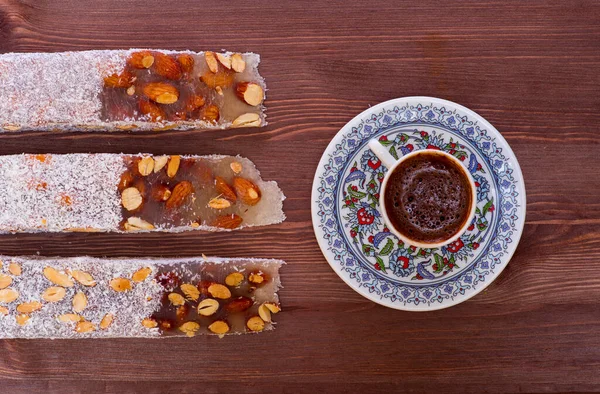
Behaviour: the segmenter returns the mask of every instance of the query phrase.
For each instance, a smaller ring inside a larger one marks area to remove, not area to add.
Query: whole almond
[[[138,163],[138,169],[139,173],[143,176],[147,176],[151,174],[153,172],[154,166],[154,160],[151,156],[146,156],[141,159]]]
[[[239,73],[243,72],[245,70],[246,64],[241,54],[237,53],[236,53],[231,56],[232,68],[235,71]]]
[[[60,272],[54,268],[49,266],[44,268],[43,273],[46,278],[51,282],[59,286],[66,287],[73,287],[74,283],[67,274]]]
[[[260,201],[261,197],[261,193],[259,188],[252,182],[245,178],[239,177],[235,177],[233,180],[233,187],[237,195],[244,204],[252,206],[256,205]]]
[[[192,194],[194,190],[192,184],[187,181],[182,181],[176,185],[172,191],[170,198],[165,203],[166,208],[171,209],[177,208],[183,205],[188,196]]]
[[[220,117],[220,113],[219,108],[215,105],[210,104],[204,108],[203,109],[201,115],[202,120],[204,120],[210,122],[216,122],[218,121]]]
[[[222,88],[227,88],[233,85],[235,73],[229,70],[223,68],[215,73],[210,71],[206,71],[200,76],[200,80],[206,85],[210,88],[214,89],[218,86]]]
[[[9,265],[8,269],[11,274],[15,276],[20,276],[22,272],[22,269],[20,265],[16,263],[12,262]]]
[[[157,53],[155,57],[154,65],[153,70],[159,75],[165,78],[173,80],[179,80],[182,75],[182,71],[179,62],[175,59],[168,55],[161,53]]]
[[[134,68],[141,69],[147,69],[151,67],[154,62],[154,57],[150,51],[142,51],[138,52],[133,52],[127,60],[127,64]]]
[[[86,308],[87,304],[87,298],[86,296],[83,292],[79,292],[74,296],[73,301],[73,311],[78,313],[81,312]]]
[[[139,100],[139,109],[141,114],[149,116],[152,122],[160,122],[166,120],[166,115],[164,111],[156,104],[150,101],[143,99]]]
[[[214,52],[209,51],[205,51],[205,59],[209,69],[212,73],[217,73],[218,69],[218,64],[217,59]]]
[[[254,303],[252,299],[244,296],[240,296],[228,302],[224,307],[225,311],[232,313],[238,313],[243,312],[250,308]]]
[[[22,313],[28,314],[36,311],[42,308],[42,304],[38,301],[31,301],[33,302],[28,302],[20,304],[16,307],[17,312]]]
[[[4,289],[11,285],[12,283],[12,277],[8,275],[4,274],[0,274],[0,289]]]
[[[74,270],[70,272],[71,276],[78,282],[83,285],[88,287],[92,287],[96,285],[96,281],[94,279],[92,275],[87,272],[79,270]]]
[[[198,306],[197,310],[199,315],[206,316],[210,316],[214,314],[219,308],[219,303],[217,300],[210,298],[206,298],[199,303]]]
[[[221,284],[213,283],[208,288],[208,292],[212,297],[220,299],[227,299],[231,297],[231,293],[229,289],[225,286]]]
[[[88,333],[96,330],[96,329],[95,325],[91,322],[87,321],[81,321],[79,322],[78,322],[75,328],[75,331],[79,333]]]
[[[144,267],[135,272],[132,276],[132,280],[137,283],[145,281],[152,271],[150,267]]]
[[[209,325],[208,327],[209,331],[213,332],[213,333],[221,335],[227,333],[230,329],[229,324],[225,321],[221,320],[217,320]]]
[[[112,324],[114,319],[114,315],[110,313],[106,313],[108,314],[105,314],[101,321],[99,325],[99,328],[103,330],[107,329]]]
[[[234,229],[239,227],[243,221],[241,217],[235,214],[229,215],[223,215],[216,218],[211,222],[211,226],[212,226],[224,229]]]
[[[187,298],[187,299],[195,301],[199,299],[200,294],[199,291],[196,286],[187,283],[181,285],[180,288]]]
[[[125,292],[129,290],[131,290],[131,282],[129,279],[123,278],[113,278],[110,282],[109,284],[112,289],[118,292]]]
[[[217,193],[226,199],[233,203],[235,203],[237,199],[235,192],[229,184],[225,180],[225,179],[219,176],[215,176],[215,186]]]
[[[117,88],[127,88],[135,83],[136,77],[131,72],[127,71],[123,71],[122,73],[118,74],[112,74],[109,76],[104,78],[104,84],[106,87]]]
[[[239,98],[249,105],[254,106],[258,106],[263,102],[264,98],[264,92],[263,88],[259,85],[255,83],[249,82],[241,82],[236,87],[236,93]]]
[[[133,187],[129,187],[124,190],[121,195],[121,202],[124,208],[129,211],[134,211],[142,205],[143,200],[142,196],[140,192],[137,188]]]
[[[180,66],[182,71],[189,74],[193,71],[194,65],[194,58],[189,54],[180,54],[177,56],[177,60]]]
[[[172,104],[178,101],[179,97],[179,92],[176,87],[167,83],[163,82],[152,82],[147,84],[143,88],[143,94],[151,100],[156,102],[160,104]]]
[[[171,178],[175,177],[178,171],[180,165],[181,159],[179,155],[174,155],[170,156],[167,168],[167,175]]]
[[[42,299],[47,302],[56,302],[60,301],[64,298],[66,294],[66,290],[62,287],[57,286],[53,286],[46,289],[42,294]]]

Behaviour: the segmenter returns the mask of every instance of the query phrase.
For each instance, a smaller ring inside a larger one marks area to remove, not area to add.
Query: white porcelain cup
[[[427,154],[435,154],[444,156],[457,164],[467,177],[469,181],[472,193],[471,204],[469,208],[469,216],[461,228],[452,237],[436,243],[425,243],[413,240],[395,228],[389,219],[385,205],[385,197],[387,190],[387,186],[390,176],[400,164],[409,158],[422,154],[424,150],[414,151],[401,157],[397,161],[377,139],[371,139],[368,145],[371,151],[380,159],[382,163],[388,170],[383,180],[380,193],[379,202],[381,209],[381,214],[389,230],[405,243],[411,245],[422,248],[437,248],[451,243],[457,240],[468,228],[474,217],[477,203],[475,183],[470,173],[460,160],[445,152],[437,150],[426,150]]]

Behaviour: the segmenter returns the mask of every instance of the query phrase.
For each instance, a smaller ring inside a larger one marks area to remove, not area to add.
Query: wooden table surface
[[[54,51],[143,47],[178,49],[252,51],[262,54],[261,74],[267,79],[269,124],[266,128],[208,132],[120,133],[20,133],[0,135],[0,154],[94,152],[212,154],[241,154],[255,161],[265,178],[277,180],[287,196],[284,207],[288,217],[284,224],[223,234],[163,234],[141,235],[96,234],[0,235],[1,254],[124,256],[250,256],[286,259],[281,296],[284,309],[276,331],[259,335],[163,340],[0,340],[0,386],[2,391],[123,392],[366,392],[408,390],[419,392],[539,392],[600,390],[600,73],[600,1],[567,1],[477,0],[370,1],[218,0],[176,2],[138,1],[0,0],[0,52]],[[436,312],[416,313],[396,311],[371,303],[345,285],[328,266],[317,245],[311,225],[310,195],[315,166],[331,138],[350,119],[369,106],[392,98],[413,95],[435,96],[461,103],[485,117],[505,136],[521,163],[527,190],[527,218],[522,240],[509,266],[485,292],[460,305]]]

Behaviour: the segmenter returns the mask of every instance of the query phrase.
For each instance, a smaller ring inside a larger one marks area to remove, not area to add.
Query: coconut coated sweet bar
[[[164,259],[133,258],[101,259],[89,257],[62,258],[18,257],[0,256],[0,338],[93,338],[194,336],[200,334],[221,334],[259,332],[273,329],[273,316],[281,310],[277,293],[280,287],[279,270],[284,262],[279,260],[242,258],[230,259],[199,257],[194,258]]]
[[[259,55],[251,53],[225,53],[132,49],[128,50],[102,50],[54,53],[11,53],[0,55],[0,131],[37,130],[122,130],[219,129],[238,127],[258,127],[266,124],[263,103],[266,86],[257,69],[260,59]]]
[[[38,155],[20,154],[0,157],[0,232],[56,232],[75,231],[134,232],[153,231],[176,232],[188,230],[225,231],[244,227],[274,224],[285,220],[281,202],[286,198],[274,181],[263,181],[251,160],[237,156],[205,156],[98,154],[56,154]]]

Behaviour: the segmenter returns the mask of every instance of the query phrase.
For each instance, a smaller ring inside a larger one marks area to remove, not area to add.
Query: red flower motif
[[[374,170],[377,170],[381,165],[381,161],[377,159],[376,161],[371,161],[374,159],[369,159],[368,163],[367,163],[369,167],[370,167]]]
[[[369,243],[373,243],[374,241],[374,236],[369,236],[368,239]]]
[[[373,196],[377,199],[379,199],[380,195],[381,194],[377,193]]]
[[[433,270],[436,271],[438,270],[438,265],[436,262],[432,267]]]
[[[384,227],[383,230],[383,232],[389,232],[389,229],[386,227]]]
[[[398,261],[402,263],[403,269],[407,269],[409,265],[409,259],[407,257],[403,256],[402,256],[398,258]]]
[[[403,134],[400,139],[401,143],[402,142],[406,141],[406,138]]]
[[[370,252],[371,248],[367,246],[364,250],[365,250],[365,254],[366,253]]]
[[[362,225],[368,225],[373,223],[375,218],[374,215],[373,215],[368,212],[367,212],[366,208],[362,208],[358,210],[357,215],[357,219],[359,224]]]
[[[410,246],[410,248],[413,252],[416,251],[416,247],[414,246]]]
[[[489,212],[493,212],[495,210],[495,206],[492,204],[490,208],[488,210]]]
[[[453,265],[452,263],[448,265],[448,268],[451,269],[454,267],[454,263]]]
[[[350,188],[354,191],[357,191],[358,189],[358,187],[357,186],[353,186]]]
[[[420,274],[416,274],[416,279],[418,280],[422,280],[423,278]]]
[[[373,189],[377,186],[373,183],[372,183],[368,186]]]
[[[464,161],[466,158],[467,157],[463,155],[459,157],[459,160]]]
[[[463,241],[460,239],[459,239],[448,245],[447,249],[452,253],[455,253],[462,249],[464,245]]]
[[[412,152],[414,148],[415,147],[411,144],[407,144],[409,145],[406,145],[406,148],[410,151]]]
[[[476,187],[479,187],[480,185],[480,183],[476,181],[474,182]]]
[[[428,135],[429,134],[425,131],[421,131],[420,134],[423,138],[424,137]]]
[[[351,172],[355,172],[357,169],[357,167],[352,167],[350,171]]]
[[[443,258],[443,261],[446,266],[448,263],[448,259],[447,258]]]
[[[474,228],[474,224],[471,224],[467,229],[468,231],[472,231]]]
[[[355,230],[351,230],[350,233],[351,237],[353,237],[353,238],[357,236],[357,232]]]
[[[430,144],[428,144],[426,148],[426,149],[435,150],[441,150],[440,148],[434,145]]]
[[[379,140],[380,141],[388,141],[388,140],[387,136],[384,135],[380,137]]]
[[[351,200],[346,200],[345,202],[347,206],[351,205]]]
[[[472,242],[472,247],[474,250],[479,249],[477,248],[481,245],[479,243],[475,242],[473,244]]]
[[[352,198],[352,202],[358,202],[358,199],[356,198]]]
[[[450,149],[448,153],[452,155],[454,155],[456,152],[456,150],[454,149]]]
[[[423,256],[425,256],[426,252],[423,250],[422,249],[420,254]]]
[[[379,271],[380,269],[381,271],[381,268],[378,263],[374,263],[374,268]]]
[[[451,148],[456,148],[456,143],[452,143],[450,144]]]
[[[477,165],[477,170],[481,170],[482,168],[482,166],[479,162]]]

